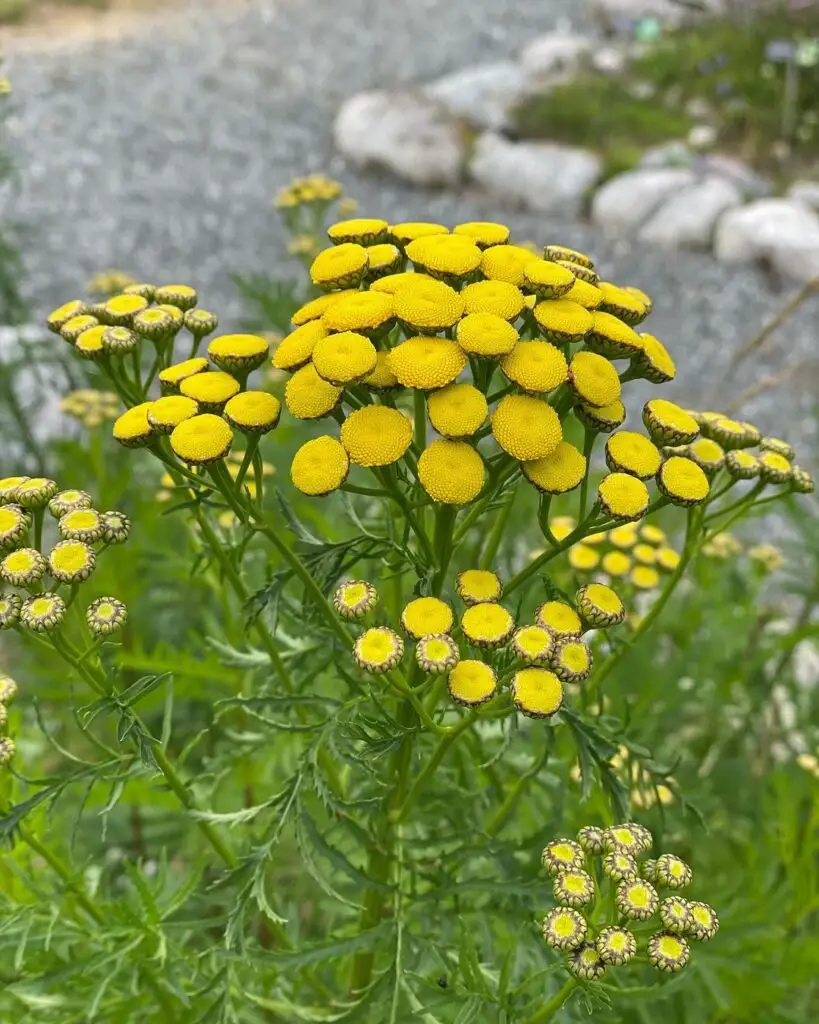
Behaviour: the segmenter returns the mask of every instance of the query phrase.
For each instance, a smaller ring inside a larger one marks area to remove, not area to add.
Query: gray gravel
[[[576,0],[416,0],[391,4],[381,0],[228,0],[214,11],[196,0],[183,13],[157,21],[152,31],[127,34],[121,40],[37,50],[9,48],[8,63],[17,105],[9,130],[22,175],[21,193],[11,211],[29,230],[27,291],[41,312],[78,293],[93,271],[116,266],[149,280],[182,280],[197,285],[207,306],[219,310],[228,325],[243,313],[230,274],[257,271],[295,275],[298,269],[284,257],[284,238],[269,200],[294,175],[322,170],[342,179],[365,211],[394,219],[507,219],[519,238],[560,241],[593,253],[614,280],[641,286],[656,299],[650,329],[669,344],[681,368],[675,396],[684,401],[719,403],[737,394],[751,382],[795,360],[816,357],[815,328],[819,302],[810,302],[765,353],[718,385],[737,348],[784,300],[755,271],[726,269],[705,256],[663,253],[604,240],[590,226],[508,211],[472,192],[429,194],[351,172],[333,156],[329,129],[340,101],[355,90],[427,80],[465,64],[512,55],[530,38],[583,11]],[[796,374],[783,389],[768,391],[744,407],[742,413],[808,447],[816,438],[815,404],[819,377],[815,361],[811,370]]]

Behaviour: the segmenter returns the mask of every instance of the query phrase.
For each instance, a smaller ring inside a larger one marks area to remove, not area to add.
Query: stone
[[[698,172],[703,175],[715,175],[723,177],[733,182],[741,191],[745,198],[760,198],[771,195],[772,185],[769,179],[761,175],[736,158],[721,154],[714,153],[703,156],[697,160],[695,166]]]
[[[692,167],[694,162],[694,155],[686,141],[676,140],[652,147],[644,152],[638,164],[638,168],[655,169],[674,167]]]
[[[568,80],[575,74],[592,50],[593,40],[588,36],[565,30],[556,30],[535,38],[521,52],[520,63],[527,78],[538,84],[554,84]]]
[[[792,199],[769,198],[756,200],[745,206],[727,212],[718,220],[714,240],[714,251],[717,259],[725,263],[744,263],[765,262],[781,275],[804,281],[810,280],[819,275],[819,215],[805,205]]]
[[[466,153],[466,139],[461,125],[450,117],[443,106],[428,96],[411,92],[370,91],[356,94],[343,104],[333,126],[335,144],[342,155],[352,164],[361,169],[386,170],[409,183],[420,186],[454,185],[461,180]]]
[[[639,230],[638,239],[667,248],[687,248],[706,249],[711,245],[717,219],[727,211],[741,205],[742,197],[740,190],[728,180],[717,177],[703,178],[667,200]]]
[[[599,74],[614,77],[624,74],[629,62],[629,53],[621,47],[614,45],[599,45],[594,48],[591,54],[590,61],[591,67]]]
[[[661,168],[657,169],[637,169],[623,173],[612,178],[599,189],[592,200],[591,214],[592,220],[610,234],[635,234],[660,208],[664,203],[695,182],[694,172],[684,168]]]
[[[484,133],[477,140],[469,167],[469,174],[476,182],[498,198],[531,210],[576,217],[580,212],[586,195],[600,177],[603,160],[593,152],[550,142],[512,142],[494,133]]]
[[[819,211],[819,182],[805,180],[801,180],[793,183],[789,188],[786,194],[788,198],[805,205],[814,210]]]
[[[699,124],[692,127],[686,140],[693,150],[704,151],[713,147],[717,141],[718,135],[717,129],[713,126],[709,124]]]
[[[479,130],[499,130],[509,127],[511,110],[524,95],[526,77],[521,65],[511,62],[498,62],[464,69],[445,76],[426,86],[423,91],[426,95],[439,102],[453,117],[460,118]]]

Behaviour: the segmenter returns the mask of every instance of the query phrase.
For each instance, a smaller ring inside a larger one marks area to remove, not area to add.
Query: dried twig
[[[751,385],[742,392],[725,407],[725,414],[730,417],[749,401],[766,391],[776,388],[785,382],[797,372],[810,364],[809,360],[803,359],[790,364],[777,373],[768,375]]]

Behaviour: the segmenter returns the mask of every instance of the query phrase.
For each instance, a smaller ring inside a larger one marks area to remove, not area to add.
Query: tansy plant
[[[460,896],[470,864],[494,865],[493,886],[515,860],[493,860],[523,803],[534,798],[551,764],[579,767],[582,799],[593,798],[608,823],[629,816],[629,792],[609,763],[623,743],[637,772],[645,770],[621,723],[603,709],[622,658],[651,629],[693,558],[740,517],[814,485],[788,445],[745,423],[652,396],[629,423],[624,398],[630,381],[670,384],[676,367],[663,342],[642,330],[652,302],[639,288],[603,281],[589,256],[556,244],[535,253],[497,223],[443,224],[363,218],[336,223],[308,269],[314,292],[271,355],[267,338],[251,334],[221,334],[191,286],[132,284],[101,302],[69,301],[51,314],[48,327],[82,359],[94,361],[124,406],[112,427],[126,458],[155,458],[162,473],[162,511],[185,518],[223,580],[223,634],[207,643],[250,680],[241,693],[217,704],[194,745],[202,767],[178,765],[171,699],[158,728],[134,706],[163,680],[129,682],[118,671],[116,646],[92,633],[103,608],[72,616],[107,533],[88,496],[22,477],[1,482],[6,624],[63,654],[72,669],[122,721],[119,742],[137,745],[143,772],[159,775],[202,837],[195,871],[169,864],[195,921],[202,893],[213,894],[212,917],[185,938],[209,963],[157,982],[149,955],[136,956],[131,971],[134,996],[178,1014],[213,1006],[209,992],[243,992],[243,1012],[220,1020],[467,1021],[457,1002],[433,1010],[426,980],[454,969],[508,1020],[533,1023],[557,1013],[568,991],[536,967],[544,949],[487,968],[492,956],[493,891],[485,873],[472,887],[489,895],[481,904]],[[558,905],[547,920],[546,940],[570,952],[568,986],[599,987],[602,968],[640,955],[665,972],[685,963],[694,905],[656,892],[661,866],[682,863],[658,856],[649,879],[627,845],[651,842],[645,830],[631,825],[595,830],[546,848]],[[211,773],[209,758],[224,738],[250,762],[274,752],[286,732],[294,743],[238,808],[220,802],[225,772]],[[293,841],[303,869],[334,909],[313,920],[290,902],[279,855]],[[277,204],[288,216],[303,215],[305,187],[319,212],[337,197],[330,184],[311,180],[283,193]],[[41,529],[47,504],[63,541],[42,547]],[[661,916],[648,938],[629,924],[649,907]],[[8,810],[23,839],[44,845],[25,825],[26,802]],[[255,385],[253,373],[272,363],[279,383]],[[547,575],[553,567],[574,575],[567,589]],[[513,512],[527,522],[529,537],[515,536]],[[120,605],[107,597],[103,614],[116,620]],[[636,591],[652,592],[635,619]],[[592,871],[583,851],[606,856]]]

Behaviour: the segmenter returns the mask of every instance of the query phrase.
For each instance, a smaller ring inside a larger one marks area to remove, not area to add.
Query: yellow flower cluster
[[[96,273],[86,284],[85,289],[88,294],[107,298],[112,297],[129,287],[138,284],[137,279],[127,272],[113,269]]]
[[[274,200],[274,206],[281,210],[314,203],[330,203],[339,198],[343,192],[343,186],[338,182],[323,175],[317,174],[294,179],[285,187],[279,191]]]
[[[567,557],[570,567],[577,573],[583,575],[592,573],[609,582],[614,579],[630,585],[636,590],[650,591],[660,586],[662,573],[672,573],[680,563],[680,555],[669,543],[665,533],[655,525],[647,524],[641,525],[631,522],[607,531],[589,535],[568,549]],[[557,540],[569,536],[576,524],[572,517],[555,517],[549,526]]]
[[[93,428],[116,418],[119,412],[120,404],[119,399],[115,392],[84,388],[69,392],[62,400],[60,404],[60,411],[76,419],[86,427]]]

